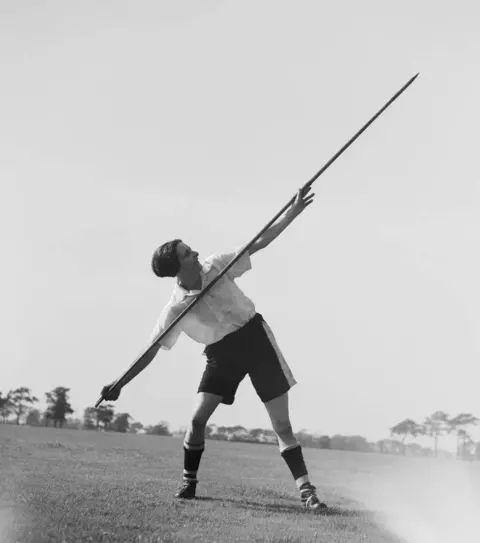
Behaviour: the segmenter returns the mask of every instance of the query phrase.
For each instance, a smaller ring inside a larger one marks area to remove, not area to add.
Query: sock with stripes
[[[287,464],[296,483],[298,490],[304,484],[309,482],[309,478],[308,473],[303,456],[301,445],[298,442],[297,444],[286,448],[281,451],[281,455]]]
[[[205,447],[205,443],[197,444],[192,444],[185,441],[184,444],[184,465],[183,478],[185,481],[198,482],[197,477],[197,473],[202,455],[204,451]]]

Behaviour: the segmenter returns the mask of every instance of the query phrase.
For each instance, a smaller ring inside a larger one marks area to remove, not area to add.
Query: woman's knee
[[[207,418],[201,414],[194,414],[191,419],[190,424],[191,428],[195,430],[203,430],[205,429],[208,422],[208,418]]]
[[[201,430],[205,428],[210,418],[222,399],[222,397],[213,394],[205,393],[199,393],[198,396],[197,403],[191,418],[191,426],[192,428]]]
[[[289,437],[293,435],[293,429],[291,424],[289,420],[277,420],[273,422],[272,426],[275,433],[281,437],[285,436]]]

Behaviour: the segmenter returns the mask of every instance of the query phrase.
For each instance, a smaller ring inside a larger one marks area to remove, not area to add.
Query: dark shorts
[[[233,404],[237,389],[244,377],[248,374],[256,391],[262,402],[267,402],[287,392],[296,382],[288,366],[279,349],[272,332],[258,312],[248,323],[238,330],[229,334],[216,343],[206,346],[204,353],[207,359],[207,364],[197,391],[215,394],[223,397],[222,403],[229,405]]]

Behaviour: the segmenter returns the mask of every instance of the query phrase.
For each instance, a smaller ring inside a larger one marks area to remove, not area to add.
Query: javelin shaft
[[[251,241],[246,245],[243,248],[211,282],[205,286],[177,318],[166,328],[134,362],[122,376],[118,380],[114,382],[109,390],[113,390],[116,386],[121,388],[127,384],[141,371],[151,362],[145,359],[152,353],[154,349],[158,350],[161,341],[173,328],[202,298],[223,276],[250,248],[278,219],[295,201],[296,194]],[[315,181],[374,121],[407,89],[419,75],[418,72],[365,124],[301,189],[304,190],[311,186]],[[97,402],[95,407],[98,407],[104,399],[103,395]]]

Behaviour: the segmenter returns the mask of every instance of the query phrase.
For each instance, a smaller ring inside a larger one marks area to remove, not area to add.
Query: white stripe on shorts
[[[289,385],[292,386],[296,384],[296,381],[285,359],[282,354],[274,336],[272,331],[266,322],[262,321],[263,326],[266,333],[275,351],[281,367],[283,373]]]

